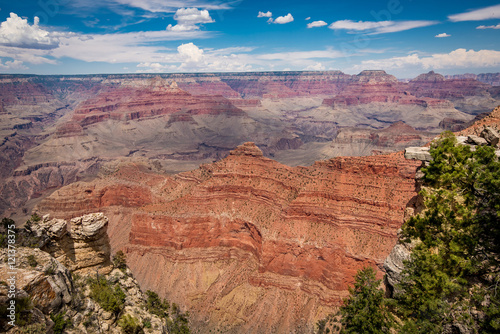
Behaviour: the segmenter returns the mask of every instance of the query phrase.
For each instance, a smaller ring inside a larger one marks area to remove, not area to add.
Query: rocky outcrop
[[[490,127],[485,127],[481,133],[481,137],[485,139],[490,146],[498,146],[498,144],[500,140],[500,134],[494,129]]]
[[[8,262],[3,260],[7,258],[8,249],[0,249],[0,255],[3,261],[0,264],[0,281],[4,284],[0,284],[0,300],[3,305],[7,304],[10,286],[6,282],[14,275],[18,298],[30,296],[33,303],[42,311],[46,313],[59,310],[64,305],[70,303],[74,289],[69,270],[56,259],[49,254],[36,248],[18,247],[16,250],[16,263],[11,263],[15,269],[14,274],[10,268]]]
[[[141,290],[136,280],[132,277],[129,269],[120,264],[120,269],[115,268],[107,275],[103,275],[106,270],[92,271],[84,271],[78,268],[74,271],[68,270],[58,259],[36,247],[35,243],[56,253],[68,253],[59,246],[63,246],[61,240],[67,236],[77,240],[85,240],[90,247],[99,248],[99,241],[93,239],[106,228],[107,218],[101,214],[94,214],[72,219],[70,228],[65,220],[57,219],[49,220],[46,215],[42,221],[32,223],[27,229],[16,229],[16,241],[15,256],[5,248],[0,248],[0,302],[2,306],[16,303],[16,310],[18,317],[15,321],[15,327],[8,323],[11,319],[5,315],[5,309],[1,307],[0,332],[12,334],[21,333],[51,333],[64,322],[64,333],[73,334],[101,333],[116,334],[126,331],[122,323],[124,317],[129,317],[146,333],[167,333],[169,326],[165,320],[147,308],[147,296]],[[168,319],[172,325],[177,313],[182,313],[177,308]],[[104,262],[110,263],[109,251]],[[109,249],[109,243],[105,243],[105,248]],[[19,246],[30,243],[30,247]],[[82,252],[76,252],[76,259]],[[112,299],[113,290],[116,297]],[[93,286],[99,280],[100,284]],[[104,285],[110,287],[105,290]]]
[[[406,159],[408,159],[424,161],[428,162],[432,160],[432,158],[430,154],[430,148],[428,147],[409,147],[405,149],[405,153],[404,154]]]
[[[37,246],[43,250],[50,254],[72,271],[79,273],[85,273],[97,271],[108,274],[111,269],[109,241],[106,233],[108,220],[103,213],[96,213],[74,218],[67,222],[61,219],[50,219],[48,215],[44,216],[42,220],[38,222],[33,222],[29,228],[40,242]]]
[[[380,267],[395,243],[406,205],[415,195],[415,169],[421,163],[407,160],[400,154],[359,158],[340,158],[319,162],[309,167],[289,167],[264,157],[261,150],[251,143],[247,143],[232,151],[227,158],[215,163],[202,165],[199,169],[170,177],[128,166],[108,177],[92,183],[80,183],[61,189],[42,202],[38,210],[69,218],[91,207],[104,212],[110,219],[108,232],[113,249],[125,249],[132,272],[144,289],[152,289],[190,310],[197,328],[202,332],[224,328],[231,332],[251,331],[267,332],[272,328],[280,328],[285,331],[310,329],[315,321],[340,305],[357,270],[367,265]]]
[[[404,268],[404,262],[410,260],[411,249],[411,245],[398,242],[391,251],[389,255],[385,260],[383,264],[383,267],[386,274],[384,278],[384,282],[386,286],[387,290],[387,295],[391,297],[398,294],[397,285],[401,282],[402,278],[401,274]]]

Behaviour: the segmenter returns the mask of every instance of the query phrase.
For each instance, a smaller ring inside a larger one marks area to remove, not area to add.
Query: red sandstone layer
[[[414,178],[417,162],[405,160],[401,154],[356,158],[339,158],[318,162],[309,167],[288,167],[265,157],[255,145],[248,143],[237,148],[225,159],[216,163],[202,165],[199,169],[170,177],[154,174],[139,166],[125,166],[109,177],[90,183],[76,183],[57,191],[40,205],[39,211],[66,218],[77,216],[83,212],[104,211],[110,217],[109,236],[114,250],[123,249],[127,252],[128,263],[144,289],[152,289],[193,311],[194,320],[203,333],[219,327],[232,331],[269,331],[277,327],[286,332],[299,327],[310,328],[314,321],[339,305],[357,270],[367,265],[379,266],[395,244],[406,205],[416,195]]]

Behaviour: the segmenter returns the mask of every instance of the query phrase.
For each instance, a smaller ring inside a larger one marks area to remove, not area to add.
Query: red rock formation
[[[172,87],[168,86],[165,82],[160,79],[152,79],[147,87],[123,87],[104,92],[95,97],[80,104],[74,113],[73,120],[83,126],[87,126],[91,124],[111,119],[124,121],[149,117],[173,114],[178,112],[182,112],[192,115],[214,115],[225,114],[231,116],[241,116],[245,114],[243,111],[237,108],[228,100],[221,96],[194,96],[180,89],[176,85]]]
[[[280,333],[300,329],[309,330],[317,319],[334,310],[341,302],[357,270],[367,265],[379,266],[397,241],[397,230],[401,225],[406,204],[416,195],[414,176],[419,162],[405,160],[401,154],[358,158],[339,158],[318,162],[309,167],[289,167],[264,157],[259,149],[250,142],[232,151],[226,159],[202,166],[196,170],[172,176],[157,175],[139,166],[124,167],[109,177],[89,183],[78,183],[62,188],[41,203],[37,210],[66,218],[77,216],[83,212],[102,211],[110,218],[108,231],[113,250],[125,249],[128,262],[143,289],[152,289],[192,311],[194,322],[202,333],[216,328],[243,332],[269,332],[278,328]]]
[[[354,106],[372,103],[390,103],[400,105],[415,105],[427,108],[453,108],[453,104],[448,101],[425,97],[419,98],[402,89],[402,84],[398,82],[395,77],[387,74],[383,71],[364,71],[359,74],[351,78],[351,83],[335,96],[331,98],[324,99],[323,104],[335,107],[343,107]],[[430,80],[425,82],[438,82]]]
[[[342,129],[332,143],[332,145],[347,144],[362,146],[364,144],[377,147],[378,149],[387,148],[393,149],[398,148],[401,150],[409,146],[420,146],[432,140],[435,136],[435,134],[418,131],[401,121],[392,124],[388,127],[382,130],[362,129]]]
[[[440,99],[449,99],[462,98],[469,96],[481,95],[481,92],[485,92],[489,87],[489,85],[473,79],[452,79],[446,80],[444,76],[443,76],[432,71],[426,74],[422,74],[408,83],[408,90],[414,95],[418,97],[428,97]]]
[[[492,86],[500,86],[500,73],[486,73],[478,74],[478,75],[470,73],[465,73],[467,74],[455,75],[448,75],[444,77],[447,79],[472,79],[477,80],[481,82],[486,83]]]
[[[467,128],[459,132],[458,135],[480,135],[481,131],[486,127],[491,127],[497,130],[500,130],[500,106],[499,106],[486,116],[479,119]]]

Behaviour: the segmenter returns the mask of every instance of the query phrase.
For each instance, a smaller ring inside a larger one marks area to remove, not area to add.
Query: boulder
[[[429,150],[431,149],[428,147],[409,147],[405,149],[405,155],[404,155],[406,159],[420,160],[423,161],[431,161],[432,159],[432,155],[431,157]]]
[[[494,129],[490,127],[487,127],[483,129],[480,136],[485,139],[488,143],[489,145],[493,146],[497,146],[500,140],[500,134]]]
[[[489,143],[485,139],[475,135],[469,135],[468,138],[467,143],[480,146],[487,146],[488,144]]]
[[[466,136],[456,136],[457,142],[458,144],[463,145],[467,145],[468,137]]]

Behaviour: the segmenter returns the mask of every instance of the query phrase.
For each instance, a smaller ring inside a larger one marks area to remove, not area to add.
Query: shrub
[[[41,217],[36,213],[32,214],[32,215],[30,219],[33,222],[37,222],[41,220]]]
[[[35,267],[39,264],[38,263],[34,255],[32,254],[27,257],[28,263],[31,267]]]
[[[4,217],[1,222],[1,226],[6,230],[10,228],[15,227],[15,221],[9,218],[5,217]]]
[[[140,324],[138,319],[128,314],[124,314],[126,315],[122,316],[118,323],[121,328],[122,328],[122,332],[126,334],[137,334],[144,333],[142,326]]]
[[[73,322],[69,319],[64,319],[65,313],[63,312],[64,313],[59,313],[55,315],[53,314],[50,315],[51,320],[55,323],[53,330],[55,334],[60,334],[64,333],[64,329],[71,326]]]
[[[113,263],[114,267],[119,269],[123,271],[125,271],[127,266],[126,263],[126,257],[124,253],[121,250],[117,252],[113,258]]]
[[[146,304],[148,311],[152,314],[156,315],[161,318],[165,318],[168,317],[168,312],[170,308],[170,305],[167,300],[163,299],[163,303],[156,292],[149,290],[146,291],[147,299]]]
[[[117,314],[123,309],[124,302],[126,297],[121,289],[118,284],[113,288],[111,284],[103,277],[96,279],[90,279],[90,291],[91,289],[90,297],[96,301],[104,310]]]

